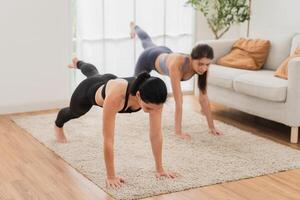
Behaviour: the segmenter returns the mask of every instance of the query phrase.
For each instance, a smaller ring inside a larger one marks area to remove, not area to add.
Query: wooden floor
[[[108,200],[113,199],[79,173],[51,151],[41,144],[22,129],[10,120],[9,115],[0,116],[0,200],[24,199],[61,200],[100,200],[104,199]],[[275,200],[300,199],[300,169],[238,181],[215,185],[164,195],[149,198],[146,200],[181,200],[232,199]],[[289,128],[283,125],[256,117],[231,109],[216,104],[212,104],[214,118],[237,127],[244,130],[252,132],[254,134],[300,150],[300,144],[289,144]],[[191,96],[185,97],[185,105],[192,106],[195,110],[200,111],[200,108],[195,98]],[[37,113],[27,113],[22,115],[31,115]],[[39,113],[53,112],[57,111],[44,111]]]

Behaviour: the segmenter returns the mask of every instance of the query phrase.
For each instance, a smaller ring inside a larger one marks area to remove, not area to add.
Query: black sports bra
[[[133,110],[129,107],[128,109],[127,106],[128,106],[129,94],[130,94],[129,89],[133,80],[131,79],[133,78],[123,78],[128,81],[128,85],[126,91],[125,101],[124,106],[121,111],[117,112],[120,113],[128,113],[137,112],[142,109],[140,108]],[[101,95],[103,99],[104,100],[106,96],[105,90],[106,88],[106,84],[108,83],[105,83],[102,89],[101,94]]]

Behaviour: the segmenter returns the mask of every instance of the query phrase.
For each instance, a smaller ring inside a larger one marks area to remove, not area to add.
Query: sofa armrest
[[[196,44],[207,44],[211,46],[213,48],[214,52],[214,56],[213,63],[214,63],[221,57],[225,55],[230,52],[231,49],[233,45],[237,40],[238,39],[222,39],[218,40],[201,40],[196,42]]]
[[[296,57],[289,61],[288,66],[288,81],[287,100],[288,105],[287,110],[288,118],[294,122],[293,124],[299,126],[300,124],[300,77],[300,57]]]

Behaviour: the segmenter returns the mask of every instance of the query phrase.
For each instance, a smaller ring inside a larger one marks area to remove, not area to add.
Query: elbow
[[[150,135],[150,140],[153,142],[158,142],[162,141],[162,135],[160,131],[156,132],[151,132]]]
[[[105,156],[108,156],[112,154],[114,150],[113,147],[113,145],[104,143],[103,148],[103,152]]]
[[[200,104],[208,103],[208,98],[206,94],[203,94],[199,96],[199,100]]]
[[[202,100],[204,101],[199,101],[200,105],[205,107],[206,106],[210,103],[206,100]]]
[[[199,98],[199,102],[202,106],[203,105],[207,102],[204,98]]]
[[[112,149],[114,144],[112,140],[104,140],[103,147],[106,149]]]
[[[182,109],[183,105],[183,101],[181,100],[177,101],[175,103],[177,109]]]

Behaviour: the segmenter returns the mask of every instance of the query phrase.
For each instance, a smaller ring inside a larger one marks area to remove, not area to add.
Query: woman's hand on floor
[[[122,187],[125,182],[123,178],[119,177],[115,177],[113,178],[107,178],[106,181],[106,187],[118,188]]]
[[[211,128],[209,132],[210,134],[217,135],[224,135],[222,134],[224,133],[219,130],[215,128]]]
[[[160,179],[158,178],[164,177],[173,179],[179,176],[178,174],[173,172],[167,171],[164,171],[160,172],[156,172],[156,178],[157,178]]]
[[[191,139],[191,136],[187,133],[182,133],[180,134],[176,134],[180,139],[189,140]]]

